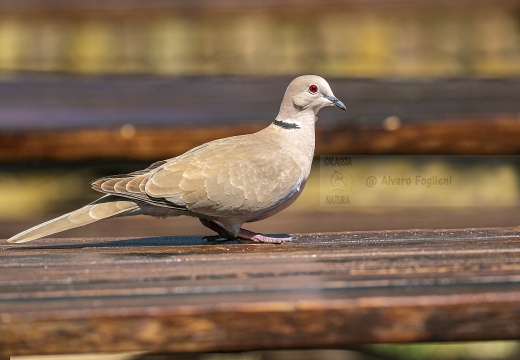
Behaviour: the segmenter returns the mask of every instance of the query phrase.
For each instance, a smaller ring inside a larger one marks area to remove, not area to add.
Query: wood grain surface
[[[0,355],[126,351],[185,352],[291,348],[336,348],[354,344],[400,342],[517,339],[520,335],[520,228],[482,228],[478,229],[383,231],[307,234],[294,234],[294,243],[277,246],[231,242],[209,244],[199,237],[45,239],[21,245],[8,245],[3,241],[0,249]]]
[[[16,77],[0,80],[0,163],[143,160],[150,161],[176,156],[207,141],[222,137],[254,132],[268,125],[276,116],[283,93],[292,77],[191,77],[116,76],[105,77],[43,76],[35,77]],[[335,93],[347,106],[346,112],[323,109],[317,124],[317,154],[520,154],[520,107],[520,82],[516,80],[469,79],[407,80],[333,79],[329,81]]]
[[[271,0],[258,3],[246,3],[236,0],[230,0],[215,2],[204,0],[189,1],[183,0],[165,1],[157,0],[147,1],[145,5],[139,2],[131,1],[122,3],[116,0],[101,1],[99,0],[66,2],[58,1],[27,0],[23,1],[9,0],[3,0],[0,9],[10,15],[40,16],[44,15],[63,16],[109,16],[113,17],[130,16],[138,17],[154,15],[162,15],[174,12],[185,12],[189,14],[195,11],[216,12],[231,12],[248,10],[259,11],[300,11],[304,10],[323,11],[330,8],[339,9],[352,9],[372,7],[386,9],[399,9],[404,5],[411,7],[437,7],[441,6],[455,8],[466,6],[485,6],[490,4],[483,0],[467,0],[456,2],[447,0],[439,1],[433,1],[401,0],[390,3],[381,0],[361,1],[352,1],[326,0],[318,5],[310,0],[281,0],[275,1]],[[506,8],[518,6],[518,0],[497,0],[494,4]]]

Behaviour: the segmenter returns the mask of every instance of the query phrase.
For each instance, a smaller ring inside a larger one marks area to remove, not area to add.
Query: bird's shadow
[[[13,246],[5,250],[15,250],[19,251],[28,250],[53,250],[76,249],[99,248],[115,248],[138,247],[169,246],[175,247],[182,246],[196,246],[228,244],[255,244],[264,245],[253,241],[238,239],[224,240],[208,240],[203,236],[158,236],[154,237],[132,238],[120,239],[116,239],[108,241],[96,242],[89,243],[82,239],[77,239],[83,242],[76,244],[57,244],[47,245]],[[272,234],[268,236],[279,238],[285,238],[291,235],[286,234]],[[53,242],[60,241],[53,238]]]

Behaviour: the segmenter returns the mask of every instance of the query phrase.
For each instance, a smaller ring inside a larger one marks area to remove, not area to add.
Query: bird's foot
[[[268,243],[279,244],[292,241],[292,237],[285,237],[281,238],[275,237],[271,237],[258,233],[257,233],[241,228],[238,233],[239,238],[253,241],[263,243]]]
[[[240,229],[236,237],[228,233],[222,226],[215,222],[207,219],[200,218],[201,223],[208,228],[218,233],[218,235],[206,236],[203,238],[209,242],[225,241],[241,239],[262,243],[266,243],[279,244],[286,242],[292,241],[292,237],[271,237],[258,233],[257,233],[241,228]]]
[[[220,235],[213,235],[203,236],[202,239],[205,240],[210,243],[221,243],[229,241],[235,241],[239,239],[231,236],[223,236],[219,234]]]

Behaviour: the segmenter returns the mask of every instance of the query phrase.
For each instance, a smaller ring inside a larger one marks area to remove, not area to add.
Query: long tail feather
[[[60,232],[92,223],[99,220],[122,215],[128,213],[136,214],[139,207],[135,202],[111,195],[102,197],[98,200],[79,209],[63,215],[59,217],[33,227],[18,234],[8,239],[8,243],[22,243],[37,239]]]

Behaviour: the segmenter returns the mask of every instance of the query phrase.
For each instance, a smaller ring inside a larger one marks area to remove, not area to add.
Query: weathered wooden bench
[[[35,354],[130,351],[187,352],[298,348],[340,348],[356,344],[404,342],[517,339],[520,335],[520,228],[489,228],[485,229],[388,231],[308,234],[295,234],[293,243],[278,246],[230,242],[209,245],[199,237],[122,238],[41,240],[26,244],[0,246],[0,356]]]
[[[44,354],[127,351],[180,352],[226,351],[286,348],[336,348],[365,343],[511,339],[520,337],[520,228],[497,228],[489,229],[427,230],[296,234],[294,243],[277,246],[243,243],[208,244],[198,237],[49,239],[13,246],[0,240],[0,355]],[[85,79],[72,77],[19,77],[0,81],[0,164],[23,171],[31,164],[62,164],[89,161],[150,161],[170,157],[213,138],[253,131],[262,127],[277,113],[279,100],[289,78],[212,78],[102,77]],[[512,80],[439,80],[427,82],[350,79],[331,79],[336,94],[350,107],[347,113],[331,112],[322,115],[318,124],[317,154],[517,154],[520,150],[518,112],[520,82]],[[262,96],[251,97],[260,88]]]

